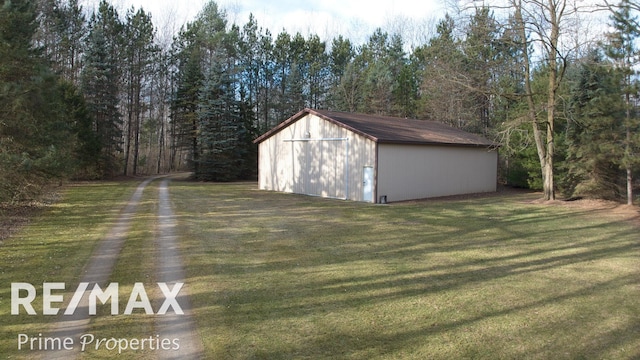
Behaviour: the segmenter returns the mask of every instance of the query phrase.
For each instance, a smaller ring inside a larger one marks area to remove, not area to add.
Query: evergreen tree
[[[621,170],[617,164],[623,155],[624,147],[620,146],[624,131],[624,121],[625,107],[623,94],[619,85],[621,81],[622,73],[608,66],[599,53],[595,51],[581,66],[580,77],[572,93],[571,110],[573,117],[573,123],[568,132],[568,145],[567,172],[564,183],[568,195],[612,199],[620,198]]]
[[[388,61],[392,75],[395,80],[392,89],[391,98],[392,96],[392,103],[390,115],[408,118],[415,118],[417,114],[418,80],[415,64],[413,64],[405,54],[403,49],[404,45],[402,39],[399,35],[393,35],[390,44]]]
[[[625,102],[624,127],[624,139],[623,143],[624,153],[619,162],[620,166],[626,170],[627,194],[627,204],[633,205],[633,170],[640,162],[640,158],[636,155],[640,149],[640,137],[637,132],[640,128],[640,123],[636,113],[634,101],[638,96],[638,86],[634,67],[638,62],[639,53],[635,45],[636,40],[640,37],[640,27],[636,17],[632,15],[633,2],[629,0],[621,0],[611,17],[612,24],[614,31],[608,34],[608,40],[605,48],[607,56],[613,61],[615,68],[623,74],[619,85],[622,89]]]
[[[337,106],[349,111],[386,115],[407,116],[415,113],[415,101],[417,90],[416,78],[409,72],[411,68],[403,47],[402,39],[397,35],[391,36],[378,27],[369,38],[366,44],[353,51],[350,43],[343,40],[334,43],[334,47],[332,51],[333,63],[330,67],[334,77],[339,80],[336,89],[331,94]],[[350,57],[354,59],[349,62]]]
[[[329,58],[326,52],[326,43],[321,41],[317,35],[313,35],[308,38],[306,42],[306,53],[304,59],[306,63],[307,71],[307,81],[308,85],[306,106],[312,108],[324,108],[326,104],[328,90],[327,86],[328,80],[329,62]]]
[[[171,152],[169,147],[171,143],[169,127],[170,103],[173,91],[170,73],[171,59],[170,52],[166,45],[158,47],[158,51],[154,54],[153,58],[150,83],[149,95],[149,137],[148,141],[149,155],[149,159],[153,160],[155,155],[155,169],[149,168],[149,172],[154,172],[157,174],[168,172],[171,168],[170,158]]]
[[[296,113],[304,108],[306,104],[305,105],[304,72],[303,74],[304,63],[299,63],[295,61],[291,63],[291,68],[288,72],[281,101],[282,105],[282,112],[280,121],[284,121],[290,116]]]
[[[204,82],[199,101],[200,105],[198,112],[199,131],[198,135],[200,150],[197,170],[194,174],[195,178],[202,180],[217,181],[229,181],[238,179],[244,168],[244,150],[240,142],[246,132],[241,116],[239,103],[235,100],[232,85],[227,73],[222,66],[212,66]]]
[[[242,28],[238,44],[239,58],[241,72],[240,89],[241,101],[248,103],[254,115],[253,121],[257,126],[260,122],[258,115],[261,107],[261,99],[259,96],[259,89],[261,68],[259,55],[260,51],[259,33],[258,26],[253,14],[250,14],[249,20]]]
[[[35,42],[44,50],[47,57],[51,62],[54,70],[66,79],[77,85],[80,81],[82,46],[83,39],[86,35],[86,18],[83,10],[77,0],[40,0],[38,4],[39,12],[39,28],[35,37]]]
[[[266,30],[264,35],[260,37],[260,41],[258,58],[259,74],[258,83],[259,81],[258,89],[259,93],[258,95],[259,101],[256,107],[256,111],[258,118],[262,120],[258,122],[258,128],[261,132],[266,131],[279,122],[275,118],[274,101],[272,97],[275,92],[274,88],[276,83],[274,79],[276,71],[274,57],[274,46],[271,32]]]
[[[362,48],[361,55],[367,65],[365,74],[363,88],[364,92],[364,103],[359,111],[362,112],[383,115],[391,115],[392,95],[395,84],[393,62],[392,55],[390,54],[389,35],[378,28],[374,32],[369,39],[367,44]]]
[[[128,173],[130,155],[133,155],[132,168],[133,174],[137,175],[138,159],[140,152],[140,136],[142,115],[148,106],[144,99],[149,99],[148,92],[149,79],[153,70],[152,62],[159,50],[154,43],[155,32],[150,15],[140,8],[137,12],[131,9],[127,12],[124,28],[124,42],[122,51],[125,55],[123,67],[124,77],[124,86],[127,92],[126,101],[126,119],[124,151],[124,176]],[[131,149],[131,142],[132,138],[134,143]]]
[[[115,175],[118,162],[118,155],[122,150],[122,118],[119,110],[120,80],[121,72],[119,60],[122,41],[122,35],[123,26],[115,9],[104,0],[101,0],[98,12],[92,15],[89,26],[89,33],[85,59],[85,66],[82,73],[82,89],[86,99],[89,110],[94,120],[94,126],[102,148],[102,159],[100,163],[100,168],[105,175]]]
[[[191,156],[191,166],[195,177],[202,180],[221,181],[235,180],[254,171],[247,171],[247,159],[255,158],[255,154],[251,154],[249,145],[255,135],[250,124],[255,116],[250,107],[250,101],[241,101],[246,95],[241,84],[242,62],[242,52],[238,48],[241,35],[238,27],[227,28],[225,14],[218,9],[216,3],[210,2],[203,10],[194,23],[188,25],[186,30],[181,31],[179,41],[174,45],[178,70],[177,89],[172,111],[172,119],[176,127],[176,134],[186,141],[180,146],[188,145]]]
[[[333,39],[331,49],[329,56],[329,71],[328,75],[330,84],[328,94],[328,107],[336,110],[349,111],[350,107],[347,105],[346,94],[342,85],[343,78],[355,56],[355,51],[350,41],[340,36]]]
[[[289,82],[289,77],[291,72],[292,64],[296,59],[292,52],[292,40],[290,34],[283,30],[276,38],[273,45],[274,77],[273,89],[272,93],[276,100],[273,105],[276,123],[281,122],[291,115],[291,106],[289,103],[287,95],[287,86]]]
[[[38,126],[37,120],[32,117],[30,106],[30,93],[34,92],[33,85],[30,80],[38,74],[40,65],[37,60],[39,53],[31,44],[36,28],[34,4],[30,1],[5,1],[0,9],[0,114],[2,114],[0,122],[0,201],[13,200],[26,190],[29,183],[29,176],[33,155],[32,146],[37,145],[31,139]]]
[[[198,22],[189,24],[181,30],[173,45],[173,62],[175,67],[174,82],[177,87],[172,101],[171,112],[172,144],[171,163],[174,167],[178,161],[177,154],[182,149],[186,149],[190,155],[191,166],[197,173],[199,162],[198,125],[198,111],[200,91],[204,77],[201,68],[201,52],[197,42],[198,28]]]
[[[337,98],[336,106],[344,111],[353,112],[364,111],[364,76],[367,63],[363,56],[362,57],[359,53],[346,67],[340,79],[340,82],[336,88]]]
[[[492,117],[493,117],[491,99],[498,92],[496,88],[496,76],[500,68],[506,65],[499,62],[500,57],[498,52],[500,49],[498,37],[499,36],[498,25],[491,13],[489,7],[484,6],[476,9],[467,30],[466,36],[462,44],[464,66],[460,69],[464,72],[463,80],[468,90],[470,101],[466,102],[470,108],[472,124],[468,128],[473,131],[486,134],[493,124]]]
[[[76,146],[74,127],[75,115],[68,113],[69,103],[64,95],[65,88],[49,67],[41,48],[34,46],[37,27],[36,16],[36,8],[33,2],[28,0],[13,0],[4,2],[0,9],[0,201],[19,200],[36,196],[43,185],[47,184],[53,179],[63,179],[73,174],[74,169],[73,157]]]
[[[460,50],[459,40],[455,37],[456,24],[451,16],[447,15],[437,24],[437,35],[431,39],[427,45],[416,50],[417,56],[424,62],[421,66],[421,83],[420,88],[422,95],[420,100],[421,108],[418,112],[419,117],[443,122],[455,127],[464,128],[472,117],[468,112],[467,102],[469,98],[468,93],[457,81],[452,81],[463,66],[462,60],[464,56]]]
[[[61,59],[60,66],[64,78],[76,85],[80,85],[80,75],[82,68],[81,60],[83,49],[82,41],[86,35],[86,20],[82,6],[78,5],[78,0],[70,0],[58,8],[56,13],[57,25],[57,29],[60,35],[60,45]]]

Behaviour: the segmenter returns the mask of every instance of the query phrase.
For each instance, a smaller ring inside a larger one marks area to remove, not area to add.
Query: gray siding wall
[[[497,179],[497,151],[491,151],[485,148],[444,146],[426,146],[379,144],[378,162],[377,193],[378,197],[386,195],[389,202],[469,193],[492,192],[496,191]]]
[[[258,180],[260,189],[346,199],[361,201],[363,196],[362,182],[364,166],[375,166],[375,142],[313,115],[309,114],[288,126],[259,144],[259,171]]]

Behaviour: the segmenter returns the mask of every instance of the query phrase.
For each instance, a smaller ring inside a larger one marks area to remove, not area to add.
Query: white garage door
[[[348,145],[346,139],[311,139],[305,140],[291,141],[292,147],[292,176],[293,192],[316,196],[345,199],[347,192],[347,185],[346,173]]]

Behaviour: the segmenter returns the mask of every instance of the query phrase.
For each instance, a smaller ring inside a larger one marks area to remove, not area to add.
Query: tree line
[[[636,15],[640,7],[630,0],[613,4],[606,1],[587,10],[571,0],[507,0],[488,2],[459,1],[457,10],[439,20],[427,42],[406,46],[402,34],[378,28],[360,45],[341,35],[325,41],[315,34],[270,33],[251,16],[245,24],[230,23],[224,10],[212,0],[167,43],[161,42],[150,13],[132,7],[121,14],[106,0],[89,14],[76,0],[4,0],[0,15],[0,200],[17,200],[34,196],[46,183],[67,179],[88,179],[189,170],[200,180],[225,181],[255,178],[257,150],[251,140],[306,107],[434,120],[483,135],[500,144],[502,180],[508,184],[544,190],[546,200],[555,198],[557,190],[564,195],[633,200],[634,179],[638,172],[639,123],[637,112],[638,86],[635,70],[638,54],[635,44],[640,33]],[[605,29],[586,40],[580,25],[597,11],[609,14]]]

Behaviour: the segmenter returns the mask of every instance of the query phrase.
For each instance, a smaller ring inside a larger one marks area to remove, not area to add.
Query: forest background
[[[206,4],[194,20],[185,24],[171,41],[163,41],[149,13],[133,7],[122,13],[105,0],[89,13],[75,0],[3,0],[0,10],[0,202],[13,202],[36,198],[49,184],[75,179],[94,179],[189,170],[197,180],[228,181],[256,178],[257,148],[252,140],[305,107],[433,120],[483,135],[500,145],[500,177],[503,184],[544,190],[545,199],[585,196],[633,202],[638,173],[640,140],[638,113],[637,45],[640,29],[636,16],[640,7],[635,1],[528,0],[458,1],[444,18],[409,29],[405,26],[375,29],[361,44],[341,35],[325,40],[314,34],[288,33],[284,30],[276,34],[261,27],[252,15],[244,25],[229,22],[226,12],[213,1]]]

